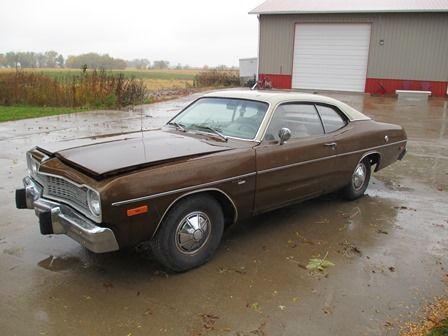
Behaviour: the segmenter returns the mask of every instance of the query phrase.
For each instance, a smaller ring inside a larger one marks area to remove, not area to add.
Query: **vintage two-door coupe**
[[[406,151],[406,134],[401,126],[376,122],[342,102],[320,95],[269,91],[229,91],[208,93],[191,103],[159,130],[146,131],[72,143],[59,143],[34,148],[27,153],[29,176],[24,178],[24,188],[16,191],[17,208],[33,208],[38,216],[42,234],[66,234],[94,252],[108,252],[150,240],[154,256],[163,264],[174,271],[182,271],[201,265],[210,259],[220,243],[224,228],[243,218],[338,190],[349,200],[362,196],[368,185],[372,166],[377,171],[402,158]]]

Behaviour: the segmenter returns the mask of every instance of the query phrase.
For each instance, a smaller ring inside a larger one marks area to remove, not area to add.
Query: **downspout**
[[[258,82],[259,78],[259,74],[260,58],[260,51],[261,33],[261,28],[260,15],[257,15],[258,23],[258,40],[257,57],[257,66],[256,79]]]

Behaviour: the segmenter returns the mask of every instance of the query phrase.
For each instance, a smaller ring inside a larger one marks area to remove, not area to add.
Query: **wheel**
[[[207,262],[213,255],[219,245],[222,237],[224,226],[224,217],[222,209],[219,203],[212,197],[205,195],[194,195],[186,198],[178,202],[171,208],[161,224],[160,228],[156,235],[151,242],[151,246],[153,254],[158,261],[166,267],[177,272],[185,271],[199,266]]]
[[[369,159],[365,157],[365,159],[358,163],[353,172],[350,183],[342,190],[344,197],[349,200],[354,200],[362,196],[367,188],[369,183],[371,172],[371,164]]]

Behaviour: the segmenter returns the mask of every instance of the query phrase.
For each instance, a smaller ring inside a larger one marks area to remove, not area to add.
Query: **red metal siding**
[[[263,80],[267,78],[269,78],[272,82],[272,84],[273,88],[282,89],[291,89],[292,77],[291,75],[275,74],[259,74],[259,80]]]
[[[447,92],[447,88],[448,82],[432,81],[408,80],[386,79],[367,78],[366,83],[365,92],[373,94],[395,94],[395,90],[416,90],[431,91],[433,96],[441,97],[445,97]]]
[[[433,96],[440,97],[447,97],[447,92],[448,82],[434,81],[408,80],[390,79],[366,78],[365,93],[376,94],[395,94],[395,90],[416,90],[431,91]],[[272,82],[273,88],[280,89],[292,89],[292,75],[276,74],[259,74],[259,79],[262,80],[268,78],[270,78]]]

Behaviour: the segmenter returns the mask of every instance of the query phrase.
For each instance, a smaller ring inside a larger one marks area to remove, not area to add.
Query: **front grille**
[[[49,198],[51,198],[77,206],[83,210],[88,211],[87,190],[88,189],[79,187],[72,183],[66,180],[59,177],[46,175],[41,175],[40,178],[43,182],[44,186],[44,194]]]

